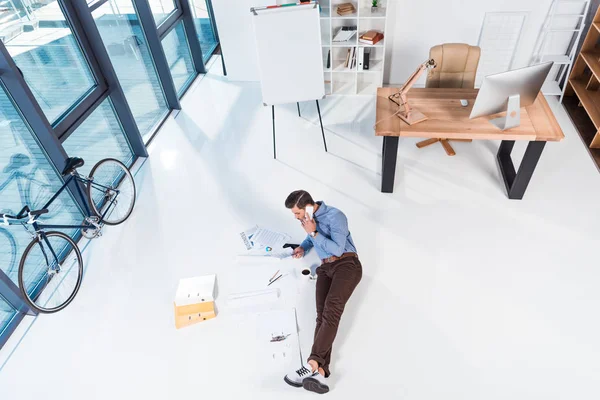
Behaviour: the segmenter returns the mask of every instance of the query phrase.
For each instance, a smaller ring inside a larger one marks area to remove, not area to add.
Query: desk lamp
[[[426,120],[428,117],[416,109],[410,107],[407,98],[407,94],[412,87],[419,79],[423,72],[431,68],[435,68],[436,64],[434,59],[429,59],[419,66],[415,72],[411,75],[398,92],[389,96],[389,100],[393,102],[404,109],[403,111],[399,111],[397,115],[405,122],[409,125],[412,125]]]

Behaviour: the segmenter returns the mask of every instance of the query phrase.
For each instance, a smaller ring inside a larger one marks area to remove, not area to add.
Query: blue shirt
[[[301,247],[307,252],[314,247],[320,259],[324,259],[333,256],[340,256],[344,253],[349,252],[357,252],[351,235],[349,231],[347,219],[343,212],[333,207],[328,206],[322,201],[317,203],[319,206],[313,217],[317,225],[318,234],[314,238],[308,234],[305,240],[301,243]]]

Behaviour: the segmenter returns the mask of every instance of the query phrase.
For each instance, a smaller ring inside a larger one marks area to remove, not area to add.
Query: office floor
[[[251,83],[230,83],[222,76],[219,60],[204,79],[193,84],[183,101],[183,110],[168,120],[151,145],[150,157],[136,175],[140,198],[130,221],[110,230],[85,250],[86,274],[79,296],[65,312],[38,318],[0,352],[0,390],[2,398],[21,399],[243,398],[258,399],[305,398],[311,394],[284,385],[264,389],[236,373],[243,355],[230,351],[233,332],[223,317],[176,332],[172,319],[172,301],[179,278],[215,272],[224,280],[240,247],[238,232],[256,223],[288,232],[300,241],[302,232],[282,203],[289,192],[300,187],[346,212],[364,267],[363,279],[347,307],[334,349],[330,399],[364,398],[438,400],[596,399],[600,397],[600,320],[600,271],[598,267],[600,177],[564,112],[552,98],[552,105],[566,134],[565,142],[548,144],[523,201],[508,201],[494,159],[498,142],[456,143],[457,157],[447,157],[440,145],[417,150],[414,140],[401,140],[395,194],[379,193],[381,139],[373,137],[374,108],[371,97],[329,98],[321,103],[330,153],[324,153],[313,103],[302,104],[303,118],[298,118],[295,105],[276,107],[278,161],[272,159],[270,109],[262,107],[259,86]],[[302,349],[308,351],[313,323],[312,286],[305,285],[297,305]],[[248,375],[260,374],[260,363],[247,370]],[[525,149],[523,143],[515,149],[515,158]]]

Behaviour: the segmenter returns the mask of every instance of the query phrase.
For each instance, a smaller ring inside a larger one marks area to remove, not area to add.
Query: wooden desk
[[[382,121],[376,125],[376,136],[384,136],[382,159],[382,181],[381,192],[393,192],[399,137],[443,138],[450,139],[502,140],[497,156],[499,165],[510,199],[522,199],[546,142],[563,140],[564,135],[553,114],[544,96],[540,93],[533,105],[521,109],[521,126],[503,132],[487,121],[500,115],[468,119],[478,93],[477,89],[413,89],[408,93],[409,103],[430,118],[420,123],[410,126],[396,116],[391,117],[399,107],[389,100],[388,96],[396,92],[396,88],[379,88],[377,94],[376,121]],[[515,140],[530,141],[518,171],[516,172],[510,156]],[[466,99],[470,104],[466,107],[462,107],[460,99]]]

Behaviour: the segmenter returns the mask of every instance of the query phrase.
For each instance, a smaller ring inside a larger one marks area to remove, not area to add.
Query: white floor
[[[167,121],[150,147],[150,157],[137,175],[139,200],[131,220],[106,232],[86,250],[86,277],[76,301],[62,313],[37,318],[25,336],[0,352],[6,361],[0,373],[0,398],[5,399],[261,399],[305,398],[309,393],[280,384],[266,388],[239,375],[239,364],[245,356],[234,350],[235,329],[226,315],[177,332],[173,326],[172,301],[179,278],[215,272],[225,286],[232,283],[240,231],[256,223],[291,233],[299,242],[303,232],[282,203],[290,191],[301,188],[345,211],[364,266],[363,279],[347,307],[334,348],[330,399],[366,398],[377,399],[469,400],[600,399],[600,269],[598,264],[600,176],[562,108],[552,99],[552,104],[567,138],[561,143],[548,143],[523,201],[508,201],[495,161],[498,142],[456,143],[457,157],[447,157],[440,145],[418,150],[414,140],[401,140],[394,194],[379,193],[381,139],[373,137],[374,107],[372,97],[328,98],[321,103],[330,153],[323,151],[314,103],[302,104],[303,118],[298,118],[295,104],[276,108],[278,160],[272,158],[270,109],[262,107],[258,85],[227,82],[217,61],[205,78],[193,86],[183,100],[184,110]],[[297,311],[303,352],[308,352],[314,322],[313,286],[298,282]],[[252,377],[263,368],[258,361],[247,370]],[[524,151],[524,144],[516,144],[515,158]]]

